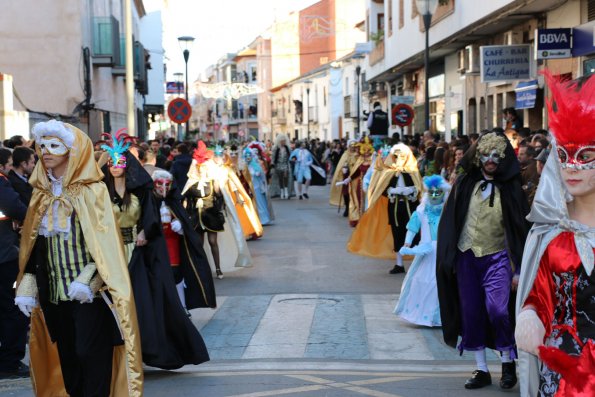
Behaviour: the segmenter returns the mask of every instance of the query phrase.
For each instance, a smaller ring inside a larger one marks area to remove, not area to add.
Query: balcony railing
[[[370,65],[373,65],[379,62],[384,59],[385,51],[385,47],[384,40],[379,40],[373,50],[370,52],[369,57],[369,61]]]
[[[114,16],[108,17],[97,17],[93,18],[93,64],[97,66],[112,66],[120,64],[121,58],[119,23],[118,21]]]

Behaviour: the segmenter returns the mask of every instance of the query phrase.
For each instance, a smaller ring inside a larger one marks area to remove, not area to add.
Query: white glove
[[[413,187],[396,187],[396,194],[407,196],[413,194],[411,193],[415,192],[415,188]]]
[[[531,354],[538,355],[538,347],[544,344],[543,343],[545,334],[545,328],[541,320],[533,309],[525,309],[518,315],[516,323],[515,334],[515,338],[518,348]]]
[[[387,193],[389,196],[393,196],[399,194],[398,192],[398,188],[392,187],[387,189]]]
[[[343,185],[347,185],[351,182],[351,178],[347,178],[345,179],[344,179],[342,183]]]
[[[91,289],[89,285],[84,284],[78,281],[73,281],[70,285],[68,291],[68,296],[72,301],[77,300],[81,303],[91,303],[94,297]]]
[[[183,230],[181,223],[178,219],[174,219],[171,223],[171,227],[172,231],[181,235],[185,234],[184,233]]]
[[[17,296],[14,301],[20,310],[25,316],[30,317],[31,314],[34,308],[38,307],[39,303],[35,297],[23,296]]]
[[[167,223],[171,222],[172,216],[171,217],[171,212],[167,206],[166,205],[164,201],[163,201],[160,208],[160,215],[162,223]]]

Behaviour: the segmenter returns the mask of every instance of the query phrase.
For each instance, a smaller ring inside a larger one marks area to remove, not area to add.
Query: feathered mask
[[[100,145],[102,149],[109,153],[111,160],[112,166],[116,168],[126,168],[126,160],[125,153],[130,148],[133,138],[124,132],[127,130],[123,128],[112,134],[107,133],[101,134],[107,144]]]
[[[224,153],[225,150],[224,147],[221,146],[217,144],[214,149],[214,155],[217,157],[222,157]]]
[[[193,154],[193,158],[196,162],[199,166],[200,165],[213,158],[213,152],[207,148],[204,142],[202,141],[198,141],[198,145],[196,149],[194,150]]]
[[[582,82],[572,81],[564,81],[558,77],[553,76],[548,70],[543,72],[551,94],[551,100],[547,101],[550,129],[556,140],[559,160],[562,168],[595,169],[595,131],[593,127],[595,123],[595,80],[592,76]]]
[[[450,185],[442,176],[438,175],[431,175],[433,176],[424,177],[423,182],[426,189],[427,198],[430,204],[437,205],[443,203],[446,195],[451,189]]]

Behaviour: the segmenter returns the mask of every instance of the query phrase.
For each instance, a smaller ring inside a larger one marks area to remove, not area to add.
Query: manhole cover
[[[341,299],[333,298],[327,298],[305,297],[298,297],[296,298],[292,298],[282,299],[277,302],[280,303],[285,303],[301,305],[300,304],[306,305],[304,304],[311,304],[314,300],[317,303],[327,304],[334,305],[341,302]]]

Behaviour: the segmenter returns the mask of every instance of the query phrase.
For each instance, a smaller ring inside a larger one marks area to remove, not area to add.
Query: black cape
[[[180,241],[180,267],[186,286],[185,290],[186,306],[189,309],[200,308],[214,308],[217,306],[215,289],[211,269],[202,243],[202,239],[194,229],[188,214],[181,204],[182,197],[174,183],[170,191],[165,199],[165,203],[170,209],[181,223],[184,233]],[[160,206],[162,200],[157,199],[158,206]]]
[[[130,278],[133,290],[141,339],[143,362],[150,366],[165,369],[176,369],[188,364],[199,364],[209,360],[207,348],[200,334],[186,314],[178,295],[162,229],[159,208],[152,192],[153,182],[151,177],[134,156],[127,152],[126,190],[138,197],[141,207],[141,217],[138,227],[144,231],[148,244],[134,249],[129,265]],[[102,169],[106,175],[110,170],[105,165]]]
[[[437,250],[437,283],[444,342],[455,348],[461,332],[461,318],[456,269],[456,263],[459,251],[457,247],[475,185],[479,181],[483,179],[482,171],[473,162],[476,151],[476,146],[472,146],[469,150],[461,164],[465,172],[458,177],[451,191],[442,213],[438,229]],[[507,248],[510,260],[517,273],[520,267],[525,242],[530,225],[526,218],[529,212],[528,202],[522,188],[519,164],[513,149],[507,139],[507,146],[504,159],[500,163],[497,173],[494,177],[494,184],[500,192]],[[514,324],[514,314],[515,294],[511,292],[509,303],[509,311],[511,318],[511,323]],[[489,326],[487,347],[494,348],[493,328]]]
[[[314,163],[310,166],[311,174],[311,179],[310,186],[326,186],[327,184],[326,174],[326,170],[314,154],[308,149]],[[295,182],[296,178],[295,166],[295,162],[291,161],[290,164],[292,168],[293,178]]]

